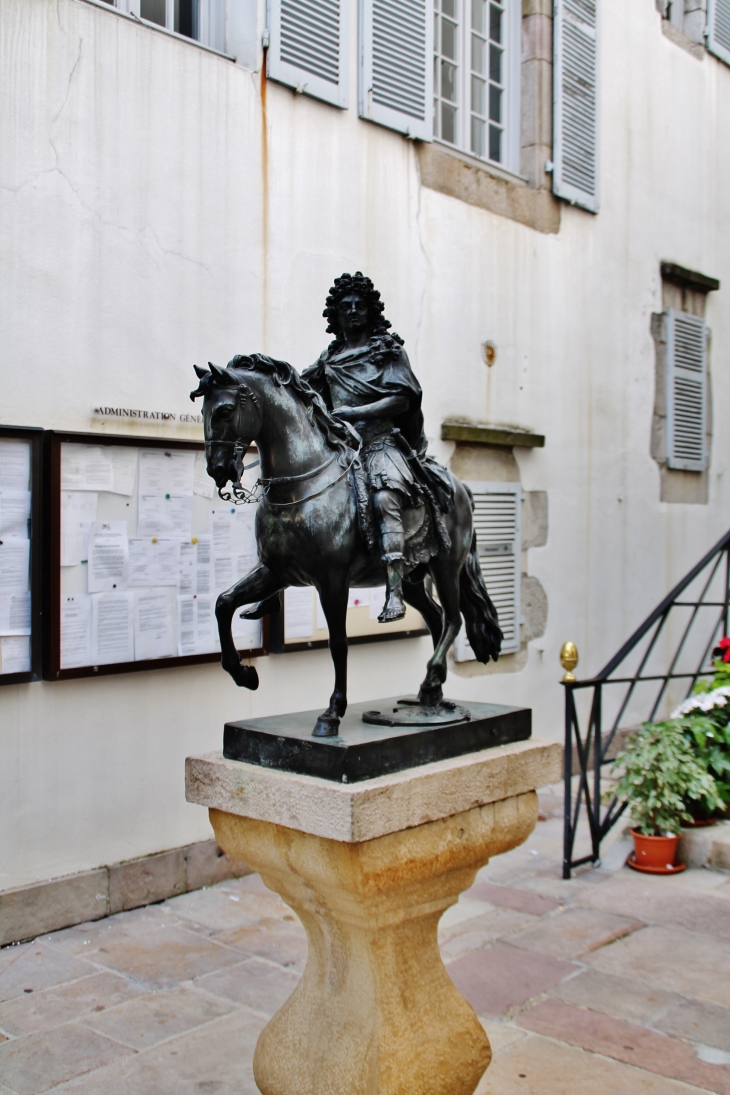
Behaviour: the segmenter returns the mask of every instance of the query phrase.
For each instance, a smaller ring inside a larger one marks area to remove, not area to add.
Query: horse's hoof
[[[428,707],[436,707],[443,701],[443,691],[440,685],[426,687],[422,685],[419,691],[418,701],[421,706]]]
[[[258,689],[259,683],[258,673],[255,667],[239,664],[227,670],[237,686],[246,688],[250,690],[254,690]]]
[[[264,600],[255,605],[252,609],[240,613],[240,618],[250,620],[258,620],[269,614],[276,614],[280,612],[281,606],[280,596],[278,593]]]
[[[316,737],[337,737],[339,729],[340,719],[335,715],[324,713],[318,717],[312,735]]]

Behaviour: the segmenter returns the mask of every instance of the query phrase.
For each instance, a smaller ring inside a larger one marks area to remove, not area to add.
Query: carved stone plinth
[[[561,747],[532,741],[497,748],[348,787],[207,756],[188,760],[188,799],[207,804],[219,846],[258,871],[266,885],[280,894],[301,919],[309,941],[308,961],[300,985],[260,1035],[254,1058],[254,1076],[263,1095],[471,1095],[492,1056],[488,1040],[470,1005],[459,994],[444,968],[437,945],[437,921],[490,858],[525,841],[537,819],[536,787],[560,778]],[[318,804],[319,821],[307,811],[306,797]],[[368,839],[352,838],[358,828],[373,833]],[[298,827],[292,826],[292,814],[300,816]]]

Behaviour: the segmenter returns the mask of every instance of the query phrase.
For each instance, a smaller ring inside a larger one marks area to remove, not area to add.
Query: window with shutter
[[[103,0],[126,13],[196,41],[213,49],[223,52],[225,48],[224,13],[225,0]]]
[[[726,63],[730,65],[730,0],[708,0],[707,25],[707,34],[706,41],[708,50]]]
[[[554,106],[553,191],[556,195],[592,212],[598,211],[598,0],[555,0],[554,19]]]
[[[360,43],[359,116],[421,140],[432,140],[433,35],[433,0],[360,0]]]
[[[268,7],[269,46],[267,53],[267,76],[311,96],[343,108],[348,106],[348,60],[349,0],[269,0]]]
[[[706,328],[704,320],[696,316],[670,309],[667,313],[667,464],[670,469],[702,471],[706,468],[706,393],[707,379]]]
[[[502,654],[517,652],[520,646],[520,609],[521,521],[522,489],[519,483],[469,482],[475,502],[474,521],[480,565],[488,593],[495,606],[504,636]],[[455,657],[457,661],[475,660],[463,627],[455,645]]]

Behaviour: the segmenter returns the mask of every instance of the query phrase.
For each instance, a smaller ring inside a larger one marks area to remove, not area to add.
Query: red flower
[[[721,657],[724,663],[730,663],[730,637],[723,637],[719,642],[717,646],[713,651],[713,657]]]

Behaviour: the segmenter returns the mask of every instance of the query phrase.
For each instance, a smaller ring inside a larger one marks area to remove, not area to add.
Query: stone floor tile
[[[651,1026],[657,1025],[658,1017],[682,1002],[682,997],[676,993],[646,986],[641,982],[615,976],[592,969],[588,969],[550,990],[549,995],[573,1004],[606,1014],[616,1018]],[[727,1022],[728,1014],[723,1012]]]
[[[38,942],[48,943],[56,950],[79,957],[87,957],[90,948],[105,946],[107,940],[127,936],[132,931],[136,929],[144,933],[165,918],[161,911],[162,905],[145,907],[123,912],[99,921],[87,922],[43,936]]]
[[[593,889],[590,884],[577,879],[565,880],[559,877],[556,870],[554,877],[547,877],[543,875],[535,875],[523,876],[519,881],[519,887],[537,894],[557,900],[559,904],[566,905],[574,903],[584,894],[589,892]]]
[[[719,1095],[730,1095],[730,1065],[709,1065],[699,1060],[693,1047],[684,1042],[608,1016],[576,1007],[559,1000],[546,1000],[518,1016],[516,1024],[532,1031],[623,1062],[670,1079],[677,1079],[711,1090]]]
[[[91,975],[97,972],[93,965],[69,955],[63,954],[42,943],[33,943],[20,947],[12,947],[3,952],[3,967],[0,973],[0,1001],[7,1000]]]
[[[523,1039],[530,1036],[527,1032],[514,1025],[512,1021],[504,1021],[497,1019],[481,1018],[480,1021],[489,1039],[493,1054],[495,1058],[502,1053],[510,1046]]]
[[[538,1036],[532,1035],[496,1056],[477,1087],[475,1095],[712,1095],[711,1091],[666,1079],[608,1058]]]
[[[542,916],[552,911],[560,906],[560,902],[554,898],[542,896],[527,890],[491,883],[485,880],[479,880],[462,897],[489,902],[494,905],[537,916]]]
[[[0,1080],[20,1095],[39,1095],[55,1085],[133,1054],[133,1050],[118,1044],[93,1031],[72,1023],[51,1030],[8,1041],[0,1046]]]
[[[548,956],[529,952],[503,944],[497,944],[487,949],[476,951],[449,964],[448,972],[458,989],[473,1006],[478,1015],[499,1017],[510,1009],[551,988],[575,971],[575,966]]]
[[[157,989],[168,988],[230,964],[235,959],[231,952],[204,936],[178,924],[170,917],[150,917],[146,920],[125,921],[126,913],[121,915],[113,931],[90,944],[84,951],[85,956],[101,966],[129,976],[151,988]]]
[[[694,892],[685,885],[674,886],[675,878],[671,876],[645,876],[627,868],[616,875],[608,882],[581,895],[580,903],[594,908],[637,918],[646,922],[678,927],[730,941],[730,904],[726,899],[707,892]]]
[[[730,1053],[730,1011],[724,1008],[691,1000],[681,1002],[667,1012],[652,1025],[665,1032],[691,1041],[716,1048]]]
[[[473,899],[466,895],[462,894],[457,902],[446,910],[441,917],[439,923],[439,929],[447,930],[472,920],[492,910],[492,906],[486,901]]]
[[[649,986],[661,988],[726,1008],[730,1008],[730,944],[673,928],[651,926],[586,957],[582,960],[594,969],[640,981]]]
[[[284,1003],[292,993],[299,981],[299,975],[271,963],[256,958],[252,958],[226,969],[203,976],[195,981],[196,985],[205,991],[246,1006],[269,1016],[273,1015]]]
[[[211,887],[168,899],[161,908],[167,913],[216,932],[254,924],[263,919],[295,921],[295,915],[284,903],[268,891],[264,894],[252,891],[241,894],[229,888]]]
[[[306,934],[299,921],[292,922],[276,921],[264,921],[251,926],[243,926],[216,934],[214,938],[222,944],[250,957],[261,957],[277,963],[278,965],[301,972],[306,964],[307,948]]]
[[[84,1016],[83,1024],[108,1037],[138,1050],[142,1050],[230,1013],[236,1007],[232,1002],[214,998],[187,988],[182,988],[145,995],[102,1013]]]
[[[89,1095],[260,1095],[253,1078],[252,1061],[256,1041],[267,1020],[242,1007],[231,1015],[175,1038],[155,1048],[71,1082],[58,1089],[58,1094]]]
[[[99,972],[76,981],[10,1000],[0,1005],[0,1027],[15,1036],[26,1035],[42,1029],[47,1029],[75,1019],[88,1012],[100,1012],[139,995],[145,990],[120,975],[104,972]]]
[[[537,925],[510,937],[510,944],[560,958],[573,958],[598,949],[643,927],[641,922],[610,914],[582,908],[574,908],[542,920]]]
[[[451,927],[443,927],[443,918],[439,928],[438,937],[442,958],[446,964],[466,954],[489,945],[501,939],[509,938],[512,934],[539,922],[536,917],[502,908],[492,908],[490,912]]]

